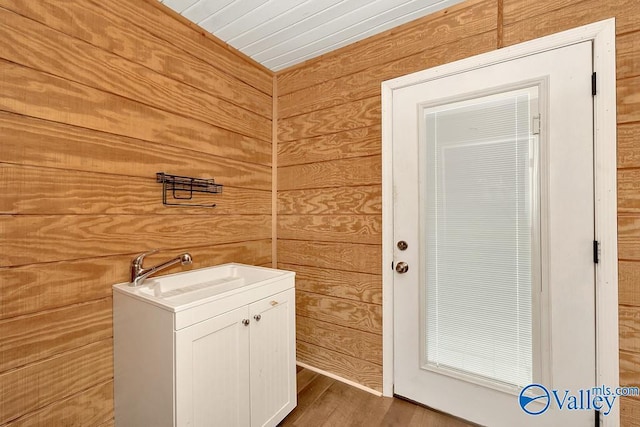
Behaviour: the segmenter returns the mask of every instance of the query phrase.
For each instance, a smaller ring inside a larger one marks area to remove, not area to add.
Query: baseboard
[[[301,367],[336,380],[351,386],[378,396],[382,396],[382,393],[376,390],[367,387],[357,383],[334,374],[312,366],[306,364],[301,362],[296,362],[297,366]]]

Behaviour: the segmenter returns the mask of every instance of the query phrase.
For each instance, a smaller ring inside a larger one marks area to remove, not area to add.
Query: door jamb
[[[382,83],[382,220],[383,342],[383,395],[392,397],[394,380],[393,365],[393,285],[394,275],[392,264],[394,259],[393,224],[392,126],[393,90],[527,56],[589,40],[593,41],[593,68],[597,77],[597,92],[594,98],[594,168],[595,238],[599,243],[599,261],[596,267],[596,384],[618,387],[619,383],[617,215],[616,96],[615,17],[562,32],[397,78]],[[600,417],[602,427],[618,427],[620,423],[620,406],[618,403],[607,417]]]

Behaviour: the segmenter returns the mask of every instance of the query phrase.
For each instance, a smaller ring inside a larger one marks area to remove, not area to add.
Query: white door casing
[[[582,40],[592,41],[594,50],[594,69],[598,72],[599,94],[595,99],[595,237],[600,243],[600,263],[596,272],[597,338],[598,344],[597,351],[598,365],[596,383],[617,386],[617,265],[615,220],[615,107],[615,76],[613,48],[613,22],[610,20],[509,48],[454,63],[391,81],[383,84],[383,259],[385,268],[383,276],[384,290],[384,393],[389,396],[392,392],[393,378],[393,288],[394,274],[389,266],[394,259],[393,208],[395,194],[391,185],[391,166],[393,147],[392,109],[393,91],[400,91],[405,87],[476,69],[482,76],[483,69],[496,64],[573,44]],[[603,420],[606,425],[617,425],[617,407],[614,412]],[[559,371],[553,378],[553,382],[572,382]],[[472,85],[466,89],[458,87],[458,93],[474,90]],[[563,62],[561,56],[554,61]],[[568,300],[572,294],[562,296]],[[570,333],[560,340],[570,337]],[[574,137],[569,133],[565,137]]]

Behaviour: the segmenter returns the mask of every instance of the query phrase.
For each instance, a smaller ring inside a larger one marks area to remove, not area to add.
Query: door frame
[[[392,126],[393,90],[527,56],[589,40],[593,41],[593,68],[596,73],[597,92],[594,98],[594,166],[595,237],[599,244],[599,261],[596,267],[596,383],[614,387],[619,385],[617,212],[617,169],[615,18],[611,18],[530,41],[421,71],[394,79],[382,83],[382,233],[383,329],[383,395],[392,397],[394,384],[393,365],[394,350],[393,323],[393,291],[394,273],[392,266],[394,259],[393,205],[394,201],[392,159],[393,137]],[[619,427],[619,403],[608,416],[600,418],[603,427]]]

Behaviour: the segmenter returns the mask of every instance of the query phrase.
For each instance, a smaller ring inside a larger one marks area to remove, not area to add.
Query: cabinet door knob
[[[273,300],[269,303],[273,306],[274,306],[278,305],[278,301]]]
[[[242,323],[244,326],[248,326],[250,324],[250,320],[248,319],[244,319],[243,318]]]
[[[256,321],[260,321],[261,317],[261,315],[259,314],[255,315],[254,314],[254,318]]]

